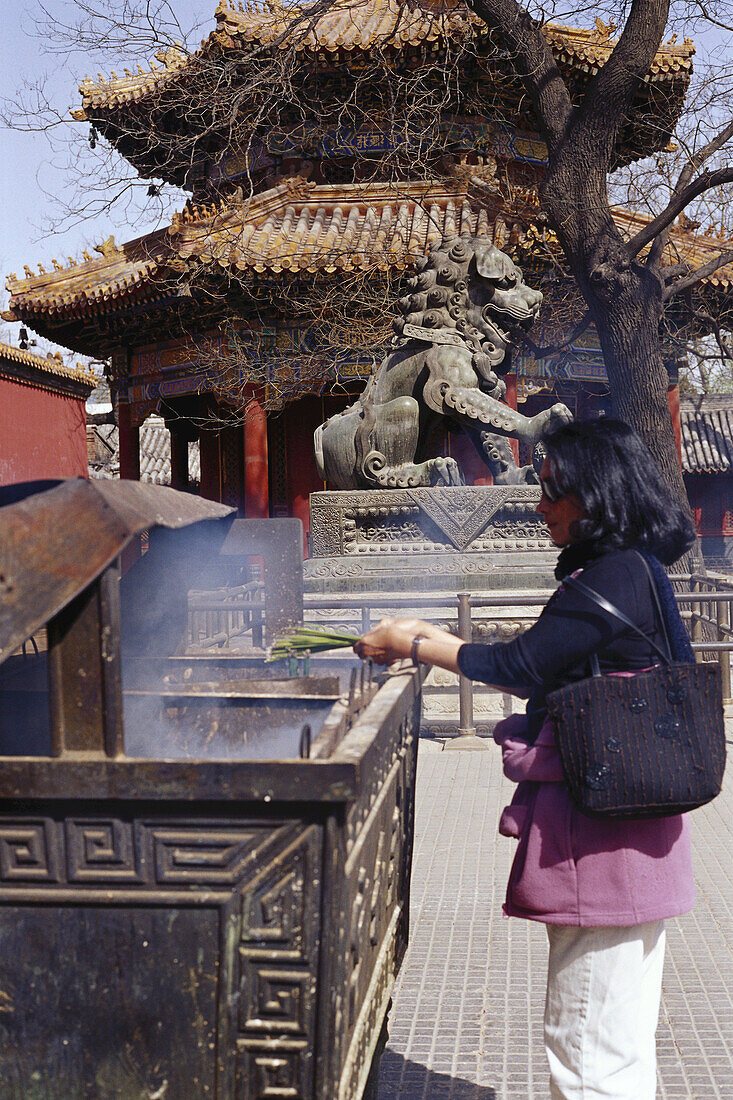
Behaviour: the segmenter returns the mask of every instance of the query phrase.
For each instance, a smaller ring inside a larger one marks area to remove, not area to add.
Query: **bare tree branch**
[[[525,78],[526,86],[534,104],[539,127],[551,154],[556,151],[566,136],[573,109],[569,92],[561,76],[549,44],[542,33],[542,25],[514,0],[468,0],[469,5],[499,36],[512,53],[515,65]]]
[[[555,354],[568,346],[584,332],[590,326],[592,319],[591,311],[586,311],[582,318],[563,341],[543,347],[538,347],[529,336],[525,336],[523,343],[529,348],[536,359],[540,359]]]
[[[720,129],[716,135],[704,146],[690,157],[688,163],[681,171],[675,187],[675,194],[680,193],[690,182],[694,173],[704,164],[733,137],[733,119],[727,125]]]
[[[664,211],[650,222],[626,244],[627,258],[632,259],[682,212],[688,204],[704,192],[726,183],[733,182],[733,166],[711,171],[707,171],[672,198]]]
[[[733,135],[733,120],[720,129],[716,135],[699,150],[691,155],[687,163],[680,172],[673,191],[673,195],[678,195],[688,186],[695,172],[722,148]],[[668,239],[668,232],[662,230],[653,242],[647,260],[647,266],[654,267],[659,263]]]
[[[720,268],[733,261],[733,250],[723,253],[706,264],[696,269],[679,281],[668,286],[664,293],[664,300],[667,301],[701,280],[707,278]]]

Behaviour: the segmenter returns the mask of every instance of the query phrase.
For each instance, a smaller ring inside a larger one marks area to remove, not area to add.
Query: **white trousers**
[[[545,1044],[550,1067],[550,1089],[552,1100],[654,1100],[656,1093],[656,1061],[655,1038],[660,1003],[665,940],[664,922],[660,921],[632,927],[581,928],[547,925],[550,952],[545,1017]]]

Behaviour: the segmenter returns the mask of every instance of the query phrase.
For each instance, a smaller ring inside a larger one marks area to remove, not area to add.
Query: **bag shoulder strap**
[[[662,607],[657,584],[648,562],[642,553],[637,550],[635,552],[642,562],[648,577],[653,598],[657,615],[667,651],[670,664],[674,661],[674,657],[670,638],[666,620]]]
[[[562,584],[575,588],[607,612],[619,620],[642,637],[667,665],[672,664],[672,658],[671,649],[664,619],[662,614],[655,582],[643,555],[639,555],[647,571],[651,584],[655,605],[661,624],[668,652],[666,653],[643,631],[631,620],[605,597],[576,578],[568,576],[563,579]]]

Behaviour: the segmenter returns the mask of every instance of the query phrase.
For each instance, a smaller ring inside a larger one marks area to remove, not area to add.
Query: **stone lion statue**
[[[509,257],[488,241],[467,237],[454,237],[444,240],[416,264],[418,274],[408,281],[409,294],[399,300],[393,348],[369,379],[358,401],[316,428],[314,443],[319,475],[337,489],[390,488],[464,483],[457,463],[450,457],[427,457],[427,446],[436,423],[444,419],[451,431],[465,431],[498,484],[514,484],[538,481],[532,466],[517,467],[507,437],[534,444],[553,423],[572,419],[570,412],[562,403],[529,418],[502,402],[507,387],[501,377],[509,371],[512,338],[535,322],[543,295],[525,284],[520,270]]]

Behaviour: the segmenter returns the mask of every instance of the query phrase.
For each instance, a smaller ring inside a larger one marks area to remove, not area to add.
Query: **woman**
[[[684,816],[640,820],[590,819],[575,808],[566,786],[545,705],[548,692],[589,676],[589,657],[597,653],[602,672],[632,672],[648,668],[658,661],[650,644],[577,590],[561,584],[531,629],[507,644],[469,644],[421,620],[383,620],[354,646],[360,655],[384,663],[407,657],[454,671],[528,699],[526,713],[498,723],[494,736],[502,750],[505,775],[519,784],[512,802],[502,815],[499,831],[518,840],[504,907],[506,914],[546,923],[549,941],[548,985],[544,1015],[552,1100],[654,1100],[656,1092],[655,1036],[661,992],[665,919],[688,911],[695,902],[688,825]],[[675,660],[694,659],[663,566],[679,558],[695,540],[690,515],[670,496],[647,448],[629,427],[610,418],[564,425],[545,438],[546,454],[540,473],[542,493],[538,508],[560,553],[555,577],[582,574],[583,582],[616,606],[660,647],[664,640],[641,550],[654,575]]]

